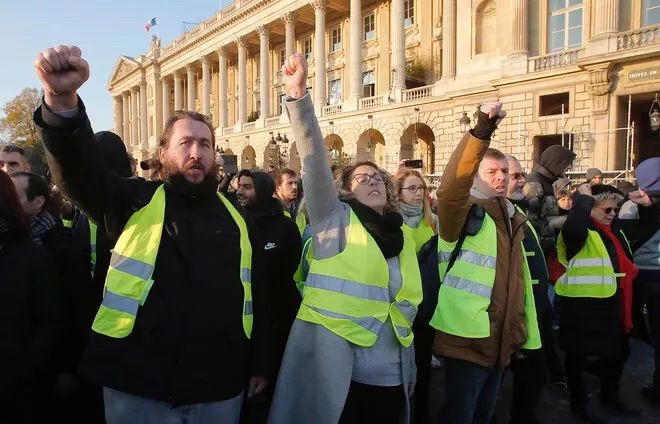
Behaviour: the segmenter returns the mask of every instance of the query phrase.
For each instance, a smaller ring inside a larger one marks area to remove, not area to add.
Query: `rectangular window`
[[[404,24],[406,27],[414,25],[415,21],[414,10],[414,0],[405,0],[404,3]]]
[[[286,50],[284,49],[278,51],[278,71],[281,70],[282,66],[285,64],[286,60]]]
[[[308,37],[303,40],[303,53],[305,57],[308,62],[312,60],[312,37]]]
[[[376,95],[375,85],[376,81],[373,71],[367,71],[362,74],[363,97],[372,97]]]
[[[375,38],[375,16],[373,13],[364,17],[363,41],[371,40]]]
[[[556,52],[580,47],[582,43],[583,19],[583,0],[550,0],[549,3],[547,35],[548,39],[548,48],[549,52]]]
[[[283,113],[284,107],[283,105],[285,100],[286,94],[282,93],[280,94],[278,94],[278,106],[277,104],[278,115],[280,115]]]
[[[342,41],[341,26],[340,26],[333,28],[331,31],[331,41],[330,52],[332,53],[341,50],[342,46]]]
[[[560,93],[540,96],[539,101],[539,116],[561,115],[563,111],[565,114],[569,113],[569,102],[570,96],[568,92],[563,92],[565,93]]]
[[[644,9],[644,14],[643,25],[646,26],[655,25],[660,23],[660,0],[645,0]]]
[[[332,105],[337,104],[341,104],[342,100],[342,88],[341,79],[337,79],[329,81],[328,86],[328,90],[329,104]]]

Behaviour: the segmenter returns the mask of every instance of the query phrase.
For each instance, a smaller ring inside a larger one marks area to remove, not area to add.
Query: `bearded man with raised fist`
[[[264,330],[269,328],[267,299],[263,299],[257,253],[253,252],[246,222],[234,206],[217,192],[214,129],[207,117],[194,112],[178,111],[167,120],[155,157],[161,181],[122,178],[101,166],[93,132],[83,103],[77,93],[91,74],[78,46],[58,46],[41,51],[33,63],[44,90],[42,105],[34,112],[34,121],[40,132],[55,182],[62,192],[94,222],[102,225],[114,246],[105,284],[103,300],[91,325],[92,335],[80,366],[81,374],[104,387],[106,419],[108,423],[159,423],[177,421],[238,423],[243,397],[262,391],[266,384],[268,356]]]

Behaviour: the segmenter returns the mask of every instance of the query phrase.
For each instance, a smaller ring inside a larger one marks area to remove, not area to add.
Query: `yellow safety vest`
[[[559,236],[557,242],[557,254],[559,262],[566,268],[566,272],[558,279],[555,285],[556,294],[567,297],[578,297],[607,298],[613,296],[617,289],[617,278],[626,274],[615,273],[609,254],[598,232],[593,230],[588,230],[587,238],[583,247],[571,260],[566,260],[566,248],[563,238],[563,232]]]
[[[526,224],[530,230],[540,249],[540,240],[537,233],[535,228],[531,222],[527,219]],[[531,257],[536,255],[536,251],[530,251],[524,250],[526,258]],[[522,209],[515,205],[516,210],[524,216],[528,216]],[[544,256],[542,256],[543,261],[545,265],[545,269],[548,269],[546,260]],[[540,283],[535,279],[531,279],[533,285]]]
[[[163,230],[165,207],[165,192],[162,184],[154,194],[150,202],[131,216],[124,228],[113,250],[106,279],[103,301],[97,313],[92,326],[92,330],[110,337],[121,338],[128,336],[133,329],[139,307],[143,305],[154,282],[152,277]],[[240,230],[240,241],[241,255],[239,272],[244,291],[243,312],[243,327],[247,338],[251,336],[253,318],[251,284],[251,269],[252,251],[245,222],[241,215],[225,197],[218,193],[219,199],[229,212]]]
[[[414,241],[416,249],[418,253],[425,243],[434,236],[435,232],[433,228],[429,226],[425,219],[422,219],[419,224],[416,228],[410,227],[404,223],[404,226],[410,229],[410,233]]]
[[[65,228],[67,228],[71,229],[73,226],[73,220],[62,219],[62,223]]]
[[[297,318],[309,322],[321,325],[350,342],[360,346],[369,347],[375,343],[381,328],[389,318],[399,342],[407,348],[413,342],[412,323],[422,299],[421,278],[413,241],[409,234],[404,229],[404,245],[399,257],[402,280],[402,285],[392,302],[389,290],[389,270],[387,262],[373,238],[362,225],[355,213],[351,209],[349,221],[349,232],[346,245],[343,251],[332,257],[324,259],[312,259],[304,287],[302,303]]]
[[[302,235],[307,225],[306,218],[303,214],[299,213],[298,213],[295,218],[295,222],[300,234],[301,235]],[[292,214],[287,210],[283,210],[284,215],[288,217],[289,218],[293,219]]]
[[[475,236],[466,236],[460,251],[453,265],[448,272],[447,269],[452,252],[457,242],[449,243],[438,237],[438,251],[439,273],[441,283],[438,294],[438,302],[430,324],[434,328],[448,334],[466,338],[486,338],[490,336],[490,321],[488,312],[496,275],[497,247],[497,233],[495,221],[486,213],[479,231]],[[524,309],[526,317],[527,340],[522,347],[526,349],[540,349],[541,342],[533,292],[531,274],[525,257],[523,257],[524,299]]]

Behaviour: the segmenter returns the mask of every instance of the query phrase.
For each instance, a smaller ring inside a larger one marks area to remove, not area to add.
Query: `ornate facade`
[[[144,159],[155,151],[166,118],[176,109],[193,109],[210,116],[216,128],[216,145],[239,156],[240,167],[300,166],[295,142],[274,144],[276,135],[292,135],[288,119],[282,112],[283,88],[280,70],[283,60],[295,51],[305,54],[310,62],[309,84],[330,155],[337,160],[370,159],[392,171],[402,159],[423,159],[425,174],[439,174],[464,130],[474,123],[473,113],[479,100],[500,98],[509,113],[498,129],[491,145],[519,157],[528,170],[547,146],[562,143],[577,152],[576,171],[594,166],[606,170],[625,170],[644,158],[660,155],[660,137],[649,128],[649,111],[654,93],[660,90],[660,7],[647,0],[237,0],[164,47],[155,37],[148,52],[137,57],[120,56],[108,84],[114,103],[114,131],[121,135],[135,158]],[[281,155],[270,154],[281,147]]]

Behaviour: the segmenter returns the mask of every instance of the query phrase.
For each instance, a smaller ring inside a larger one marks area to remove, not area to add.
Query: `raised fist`
[[[286,91],[291,98],[298,99],[305,95],[307,91],[306,86],[308,67],[306,59],[300,53],[296,53],[291,55],[282,67],[283,82],[285,83]]]
[[[75,108],[77,104],[77,91],[89,77],[89,65],[81,56],[81,50],[75,46],[65,46],[59,45],[40,52],[35,59],[34,64],[37,75],[42,83],[46,103],[56,111]]]
[[[486,114],[491,119],[497,116],[498,118],[496,122],[497,126],[505,116],[506,118],[506,111],[502,109],[503,102],[498,101],[487,101],[480,104],[480,111]]]

